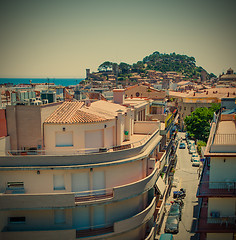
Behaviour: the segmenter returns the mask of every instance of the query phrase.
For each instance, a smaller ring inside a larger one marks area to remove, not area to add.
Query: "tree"
[[[121,70],[122,74],[126,74],[129,73],[129,72],[131,68],[131,66],[129,64],[122,62],[119,64],[119,69]]]
[[[105,62],[101,64],[98,68],[98,71],[107,71],[108,69],[112,69],[112,62],[106,61]]]
[[[192,138],[200,140],[207,142],[208,137],[210,132],[210,123],[213,118],[213,116],[214,112],[221,108],[219,104],[213,104],[209,109],[205,107],[203,108],[198,108],[194,111],[192,112],[190,116],[187,116],[184,120],[186,127],[186,129]]]

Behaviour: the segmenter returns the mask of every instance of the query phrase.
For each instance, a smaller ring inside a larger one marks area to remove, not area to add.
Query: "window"
[[[25,193],[24,184],[24,182],[8,182],[7,184],[6,193],[11,193],[20,194]]]
[[[9,217],[9,223],[25,223],[26,219],[25,217]]]
[[[66,222],[65,211],[64,209],[57,209],[59,210],[54,210],[54,223],[57,224],[62,224]]]
[[[64,177],[64,175],[62,174],[55,174],[57,175],[53,175],[54,190],[65,190]]]
[[[186,107],[184,107],[184,112],[186,109]]]
[[[195,108],[191,107],[191,112],[193,112],[193,109]]]
[[[140,93],[138,92],[136,92],[136,97],[139,97]]]
[[[150,114],[157,114],[157,108],[156,107],[152,107],[152,113]]]
[[[24,183],[22,182],[8,182],[7,185],[8,188],[24,188]]]
[[[72,147],[73,145],[73,136],[72,132],[57,132],[56,135],[56,147]]]

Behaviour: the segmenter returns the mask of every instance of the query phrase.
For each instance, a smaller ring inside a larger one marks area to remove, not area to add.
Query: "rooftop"
[[[205,156],[236,156],[236,125],[235,114],[220,114],[220,112],[216,119],[212,122],[210,136],[209,134],[208,142],[206,147]]]
[[[45,123],[67,124],[78,123],[85,123],[96,122],[105,121],[106,119],[95,115],[95,114],[85,112],[81,110],[81,109],[84,104],[85,103],[79,102],[64,102],[61,106],[56,109],[45,121]]]

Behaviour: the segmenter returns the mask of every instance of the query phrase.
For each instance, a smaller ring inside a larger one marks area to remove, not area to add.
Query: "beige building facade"
[[[0,158],[0,239],[8,239],[82,239],[112,239],[143,240],[154,239],[158,225],[159,217],[164,212],[165,194],[166,187],[160,175],[161,169],[165,164],[166,159],[165,152],[159,152],[161,138],[160,133],[160,126],[158,122],[133,121],[132,111],[128,108],[112,103],[98,101],[91,104],[69,103],[63,103],[45,119],[43,125],[44,147],[43,151],[35,151],[33,156],[30,150],[26,156],[10,151]],[[119,119],[124,128],[116,129],[116,123]],[[95,140],[100,138],[99,145]],[[86,131],[93,131],[92,135]]]
[[[200,240],[206,240],[221,239],[230,240],[235,239],[236,233],[236,229],[235,225],[236,219],[236,181],[235,174],[236,166],[235,162],[236,158],[236,137],[235,114],[226,114],[222,113],[215,117],[211,126],[211,130],[206,149],[205,154],[206,159],[197,194],[200,204],[198,225],[197,226],[197,230],[200,234]]]

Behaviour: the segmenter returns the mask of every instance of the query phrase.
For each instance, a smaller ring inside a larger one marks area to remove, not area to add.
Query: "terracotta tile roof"
[[[45,123],[49,123],[66,124],[79,123],[83,123],[100,122],[106,120],[106,119],[91,113],[88,113],[81,110],[81,109],[84,104],[83,102],[64,102],[61,106],[54,111],[45,121]]]
[[[100,100],[91,103],[91,106],[82,108],[82,111],[90,113],[94,113],[102,118],[109,120],[109,119],[113,119],[117,116],[119,112],[123,112],[123,113],[127,112],[127,108],[119,104],[114,103],[106,101]]]

